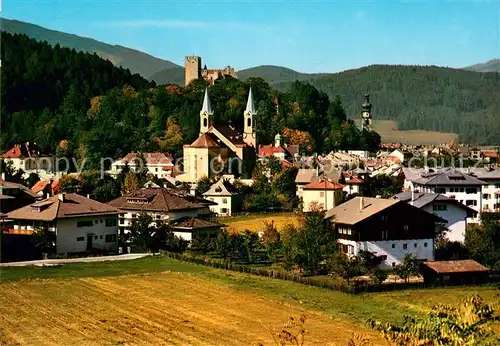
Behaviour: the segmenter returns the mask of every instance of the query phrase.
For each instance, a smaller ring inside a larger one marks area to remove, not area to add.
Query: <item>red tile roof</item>
[[[316,179],[303,187],[304,190],[330,190],[343,189],[344,185],[335,182],[329,179]]]
[[[499,156],[497,152],[491,151],[487,151],[482,153],[483,157],[494,158],[499,158]]]
[[[36,143],[27,142],[22,144],[17,144],[13,147],[1,155],[2,158],[8,158],[13,159],[13,158],[36,157],[52,157],[52,155],[44,152]]]
[[[488,269],[477,262],[473,260],[456,260],[452,261],[434,261],[424,262],[424,265],[428,267],[437,273],[443,274],[446,273],[460,273],[483,272],[487,272]]]
[[[39,180],[31,189],[34,193],[38,193],[44,191],[49,184],[51,187],[51,192],[55,194],[56,193],[58,192],[59,181],[57,180]]]
[[[216,138],[213,138],[213,135],[205,133],[204,133],[191,144],[190,147],[197,148],[217,148],[221,146],[217,143],[217,142]]]

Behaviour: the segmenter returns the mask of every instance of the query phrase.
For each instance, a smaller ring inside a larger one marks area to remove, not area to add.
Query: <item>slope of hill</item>
[[[324,77],[330,75],[327,73],[321,73],[315,74],[301,73],[291,69],[285,67],[270,65],[262,65],[238,71],[238,79],[245,80],[252,77],[260,77],[267,81],[271,85],[283,82],[288,82],[297,80],[302,81],[309,81],[320,77]]]
[[[478,72],[500,72],[500,59],[493,59],[483,63],[481,63],[466,67],[463,69]]]
[[[173,67],[169,68],[166,68],[156,72],[147,79],[154,81],[159,85],[166,84],[173,84],[184,85],[185,80],[184,69],[183,67]]]
[[[405,66],[373,65],[358,69],[346,71],[311,80],[312,84],[332,97],[336,95],[340,96],[349,117],[358,118],[365,91],[371,95],[374,119],[396,120],[399,130],[418,129],[459,134],[461,140],[484,144],[499,144],[500,140],[500,79],[497,73],[483,73],[432,66]],[[277,87],[285,91],[290,87],[291,83],[280,83]]]
[[[52,45],[59,44],[64,47],[73,48],[78,51],[96,53],[103,58],[110,60],[113,64],[127,68],[133,73],[139,73],[145,78],[160,70],[179,66],[167,60],[163,60],[137,50],[132,49],[117,45],[107,44],[93,39],[48,29],[40,26],[20,21],[0,18],[0,27],[2,31],[14,34],[24,34],[39,41],[46,41]]]

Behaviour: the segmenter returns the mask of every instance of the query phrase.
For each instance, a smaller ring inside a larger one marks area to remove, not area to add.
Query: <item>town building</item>
[[[206,65],[201,69],[202,61],[201,57],[195,56],[186,56],[184,61],[185,73],[185,86],[189,85],[193,80],[202,78],[206,81],[213,85],[214,82],[219,79],[228,77],[237,78],[237,74],[235,70],[231,66],[227,66],[222,69],[207,69]]]
[[[2,154],[0,158],[10,162],[15,170],[21,170],[26,173],[36,173],[40,171],[53,172],[56,170],[55,163],[55,159],[53,155],[45,152],[35,143],[28,142],[20,144],[17,144],[7,151]]]
[[[466,174],[454,168],[425,168],[423,169],[409,168],[404,167],[403,171],[405,178],[404,185],[404,189],[410,191],[442,194],[450,198],[455,199],[461,203],[473,209],[479,213],[483,208],[482,189],[483,185],[488,185],[485,182],[468,174]],[[469,221],[477,222],[477,218]]]
[[[0,177],[0,213],[6,213],[19,208],[23,207],[32,203],[41,198],[40,197],[24,185],[7,181]]]
[[[275,157],[281,161],[285,161],[285,160],[290,162],[294,160],[298,154],[299,150],[299,145],[293,145],[283,144],[283,140],[280,134],[276,134],[274,141],[274,144],[266,145],[259,145],[259,150],[258,154],[259,158],[271,157]]]
[[[111,167],[111,171],[107,172],[114,176],[118,176],[125,166],[129,167],[131,171],[137,172],[138,170],[143,168],[147,169],[147,173],[157,177],[157,178],[162,179],[171,176],[174,169],[174,160],[170,155],[159,152],[153,152],[135,153],[133,152],[128,154],[123,158],[112,163]]]
[[[45,180],[40,180],[32,186],[31,191],[37,195],[41,197],[53,196],[59,192],[59,180],[57,179],[49,179]]]
[[[98,202],[76,194],[61,193],[47,199],[36,202],[22,208],[14,210],[7,214],[7,219],[12,222],[13,226],[11,231],[16,234],[16,230],[24,230],[31,233],[36,230],[43,229],[54,232],[56,236],[56,250],[58,254],[90,252],[116,252],[118,231],[117,223],[119,211],[111,206]]]
[[[490,166],[479,168],[467,168],[461,169],[462,172],[478,179],[479,179],[485,183],[482,187],[481,195],[482,201],[481,212],[496,212],[500,211],[500,169]]]
[[[306,212],[312,211],[318,208],[322,210],[326,210],[338,206],[343,200],[343,193],[344,185],[337,183],[330,179],[324,178],[319,178],[312,181],[308,184],[302,187],[302,201],[303,211]]]
[[[332,226],[338,237],[339,249],[349,255],[356,255],[361,251],[368,251],[382,257],[383,261],[381,266],[387,268],[400,264],[406,254],[415,255],[418,260],[434,260],[434,237],[436,224],[445,221],[437,216],[403,202],[391,199],[356,197],[327,211],[325,218]]]
[[[217,204],[215,205],[211,205],[210,210],[218,216],[231,216],[234,210],[238,210],[241,205],[242,201],[242,197],[239,192],[237,188],[226,179],[221,179],[213,184],[207,192],[203,193],[203,197],[208,200]]]
[[[453,241],[464,242],[465,234],[467,227],[467,218],[475,218],[477,213],[474,209],[466,206],[455,199],[447,197],[445,195],[433,193],[417,192],[405,191],[394,196],[394,199],[408,203],[415,207],[420,208],[428,212],[436,215],[447,221],[444,225],[448,230],[445,234],[448,240]]]
[[[255,109],[251,88],[250,89],[247,104],[244,113],[244,125],[243,132],[239,133],[232,125],[221,125],[213,124],[213,112],[207,89],[205,91],[202,109],[200,112],[200,133],[198,138],[194,142],[189,145],[184,145],[183,152],[183,169],[184,173],[177,176],[180,181],[194,183],[206,176],[211,176],[215,174],[223,174],[226,170],[231,174],[244,174],[248,167],[255,163],[257,140],[254,124],[257,113]]]
[[[156,188],[142,188],[108,202],[110,206],[119,209],[120,213],[119,218],[119,234],[122,235],[129,232],[134,219],[144,212],[151,216],[154,221],[170,222],[175,228],[178,221],[185,225],[192,225],[192,232],[188,232],[188,228],[183,228],[183,232],[173,232],[187,241],[196,236],[196,226],[201,224],[197,221],[189,222],[190,219],[200,219],[209,222],[210,228],[220,228],[220,225],[210,221],[211,212],[209,207],[216,205],[216,203],[189,194],[178,189]]]

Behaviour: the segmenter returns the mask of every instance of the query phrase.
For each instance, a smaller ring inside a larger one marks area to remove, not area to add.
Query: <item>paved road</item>
[[[50,266],[62,264],[78,263],[93,262],[118,261],[123,260],[129,260],[141,258],[152,255],[151,253],[139,253],[137,254],[127,254],[112,256],[90,257],[83,258],[65,259],[52,259],[31,261],[17,262],[4,263],[0,263],[0,267],[21,266]]]

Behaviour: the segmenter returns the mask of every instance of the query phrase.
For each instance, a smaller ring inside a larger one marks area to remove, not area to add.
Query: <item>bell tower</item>
[[[257,115],[257,111],[255,109],[252,92],[252,90],[250,87],[246,108],[244,112],[244,124],[243,139],[246,144],[255,148],[257,144],[256,141],[256,136],[254,124],[254,116]]]
[[[364,97],[364,101],[362,105],[361,118],[361,130],[365,130],[370,131],[372,130],[371,125],[372,127],[372,117],[371,110],[372,106],[369,100],[369,94],[365,94]]]
[[[200,136],[208,131],[212,125],[212,117],[213,113],[210,100],[208,96],[208,88],[206,88],[205,91],[202,109],[201,108],[200,115]]]

